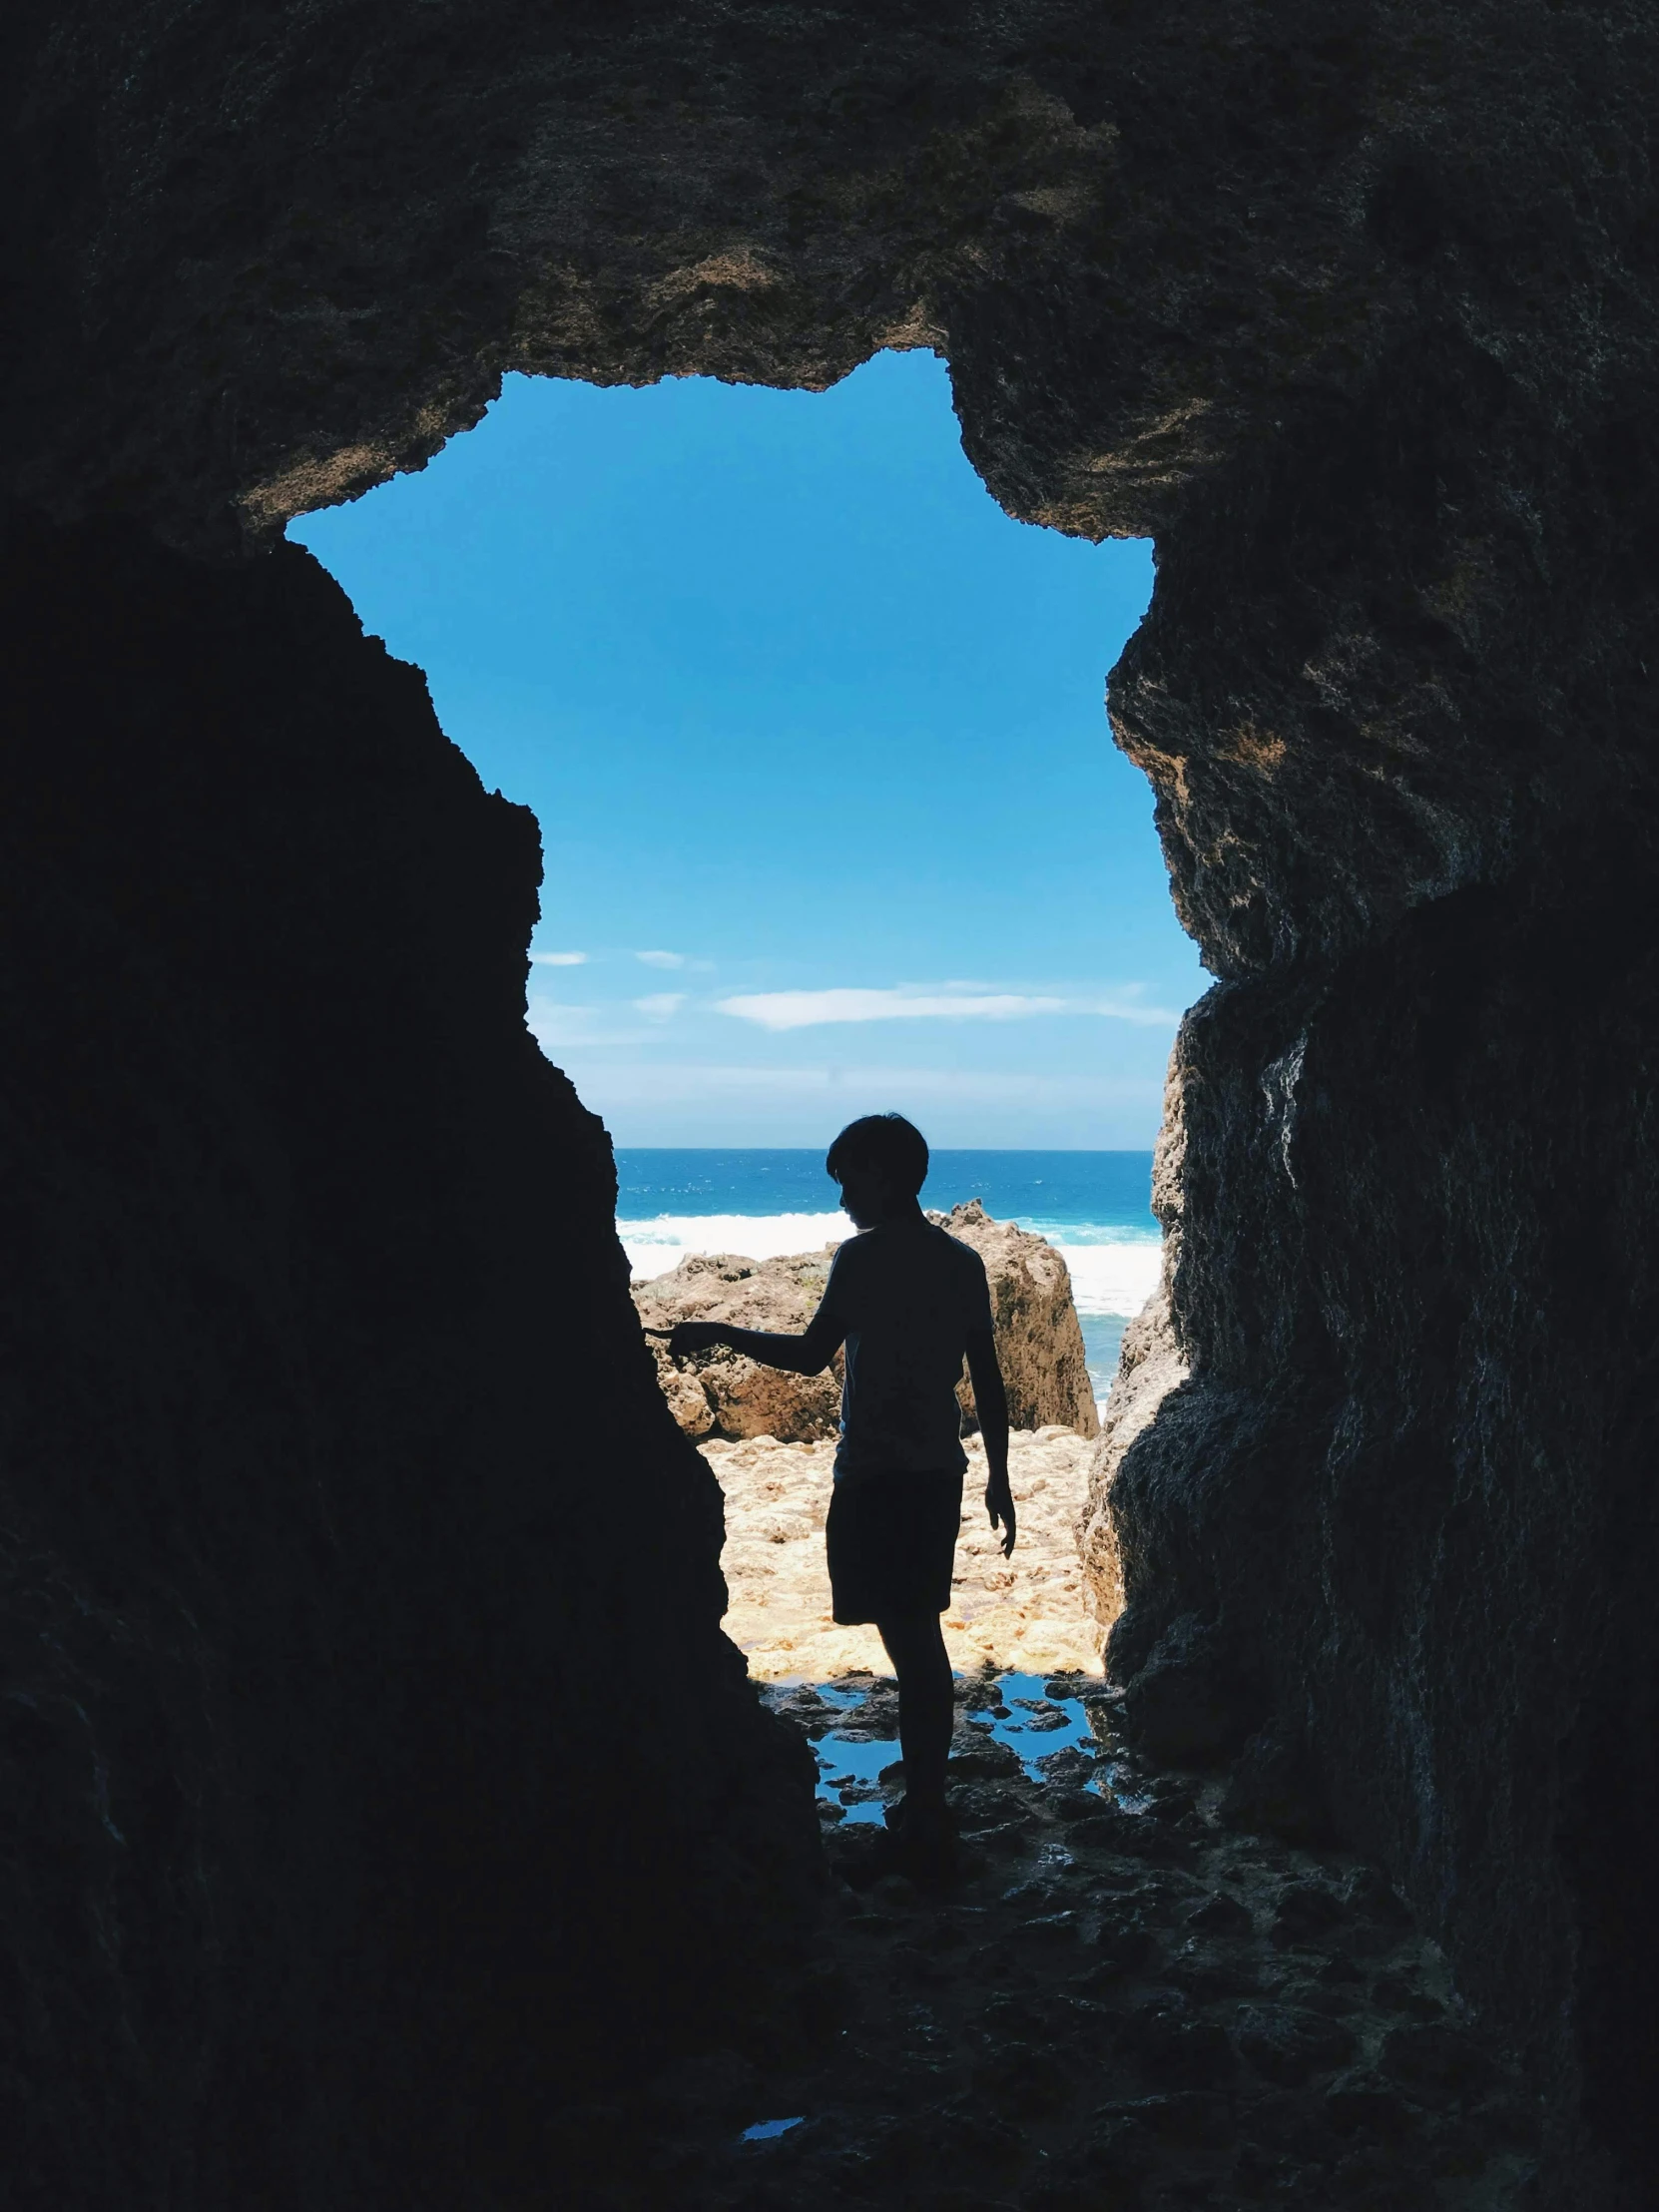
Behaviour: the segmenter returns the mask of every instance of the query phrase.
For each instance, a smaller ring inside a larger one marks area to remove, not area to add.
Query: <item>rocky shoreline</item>
[[[1528,2198],[1537,2152],[1535,2124],[1510,2053],[1478,2033],[1456,1994],[1443,1956],[1382,1875],[1336,1845],[1316,1804],[1252,1761],[1187,1768],[1168,1752],[1193,1732],[1165,1726],[1164,1756],[1101,1673],[1100,1647],[1123,1592],[1105,1495],[1119,1460],[1184,1372],[1160,1294],[1126,1333],[1123,1369],[1099,1437],[1054,1422],[1010,1437],[1020,1543],[1006,1561],[980,1510],[984,1449],[972,1435],[946,1643],[959,1680],[949,1799],[962,1836],[960,1878],[934,1893],[874,1870],[875,1836],[903,1788],[895,1692],[875,1630],[833,1624],[822,1541],[835,1447],[829,1436],[705,1435],[699,1447],[725,1498],[726,1621],[772,1714],[814,1747],[827,1866],[822,1915],[805,1957],[758,2010],[749,2037],[680,2057],[647,2086],[641,2105],[593,2109],[576,2152],[606,2176],[612,2203],[668,2212],[823,2212],[925,2204],[931,2212],[1231,2212],[1259,2203],[1378,2212],[1503,2212]],[[812,1295],[811,1262],[788,1261],[758,1290],[723,1261],[700,1272],[726,1295],[771,1305],[783,1280]],[[698,1295],[689,1264],[673,1296]]]
[[[744,2037],[678,2057],[629,2102],[592,2105],[572,2118],[571,2173],[600,2183],[592,2202],[653,2212],[816,2212],[924,2205],[932,2212],[1229,2212],[1259,2204],[1373,2212],[1495,2212],[1527,2200],[1535,2125],[1507,2053],[1473,2030],[1452,1989],[1443,1956],[1373,1868],[1324,1842],[1249,1832],[1222,1776],[1145,1771],[1121,1736],[1114,1694],[1075,1674],[1052,1678],[1028,1725],[1081,1697],[1092,1725],[1088,1745],[1037,1761],[1039,1777],[996,1735],[1005,1682],[987,1669],[960,1684],[950,1797],[965,1836],[962,1880],[931,1896],[896,1876],[870,1880],[874,1826],[848,1819],[820,1782],[829,1863],[819,1924],[804,1958],[758,1998]],[[812,1742],[826,1777],[856,1747],[897,1755],[895,1685],[865,1676],[829,1694],[808,1684],[766,1693],[775,1716]],[[900,1770],[886,1768],[882,1796],[901,1789]]]
[[[1066,1262],[1048,1241],[986,1215],[977,1200],[927,1218],[978,1253],[986,1266],[998,1355],[1007,1388],[1011,1426],[1028,1431],[1060,1424],[1089,1439],[1098,1433],[1099,1421]],[[813,1442],[836,1434],[841,1369],[838,1354],[830,1371],[810,1378],[761,1367],[725,1347],[675,1364],[660,1338],[653,1341],[659,1382],[683,1432],[698,1440],[770,1436],[782,1442]],[[634,1286],[634,1300],[644,1327],[665,1330],[684,1320],[721,1320],[750,1329],[787,1333],[804,1332],[823,1296],[834,1247],[764,1261],[733,1254],[690,1255],[673,1271]],[[964,1376],[958,1391],[966,1426],[976,1425],[971,1386]]]
[[[1064,1257],[1045,1240],[993,1219],[972,1201],[929,1219],[976,1250],[986,1264],[998,1353],[1011,1402],[1010,1473],[1020,1528],[1015,1553],[1006,1560],[981,1506],[985,1475],[969,1381],[959,1383],[968,1466],[951,1608],[943,1627],[953,1666],[1100,1672],[1100,1639],[1111,1621],[1087,1586],[1078,1540],[1089,1499],[1099,1420]],[[835,1626],[823,1548],[839,1411],[840,1360],[821,1376],[801,1377],[759,1365],[725,1348],[676,1363],[657,1337],[652,1342],[659,1383],[681,1429],[694,1440],[720,1483],[726,1515],[722,1565],[730,1595],[724,1626],[759,1681],[812,1680],[886,1664],[873,1628]],[[804,1330],[822,1298],[834,1248],[760,1262],[738,1255],[691,1255],[672,1271],[633,1287],[642,1325],[662,1331],[686,1320],[720,1319],[748,1328],[794,1333]]]

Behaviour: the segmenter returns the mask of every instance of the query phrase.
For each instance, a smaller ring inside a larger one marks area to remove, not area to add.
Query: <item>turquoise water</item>
[[[997,1740],[1015,1749],[1030,1780],[1043,1780],[1037,1760],[1070,1747],[1094,1751],[1095,1739],[1084,1705],[1074,1696],[1047,1697],[1044,1676],[1009,1672],[995,1679],[1004,1713],[985,1708],[971,1716]],[[844,1741],[832,1729],[814,1744],[819,1768],[818,1796],[823,1802],[839,1805],[845,1822],[881,1823],[884,1803],[878,1775],[901,1756],[897,1740]],[[865,1684],[827,1683],[817,1685],[818,1694],[855,1724],[865,1693]]]
[[[1150,1205],[1151,1151],[997,1151],[937,1150],[933,1154],[922,1203],[942,1211],[977,1196],[990,1214],[1067,1242],[1100,1242],[1126,1236],[1157,1237]],[[647,1220],[659,1215],[692,1216],[810,1214],[835,1210],[836,1195],[819,1150],[617,1148],[618,1221]]]

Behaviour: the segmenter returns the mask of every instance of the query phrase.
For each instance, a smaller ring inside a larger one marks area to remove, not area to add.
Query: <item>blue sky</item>
[[[817,1145],[854,1113],[897,1106],[941,1145],[1139,1147],[1151,1144],[1175,1018],[1205,982],[1171,907],[1146,782],[1110,744],[1103,681],[1151,592],[1150,547],[1086,544],[1010,520],[963,458],[942,362],[912,353],[879,355],[828,393],[777,392],[690,378],[621,390],[514,377],[478,429],[452,441],[427,469],[289,527],[342,582],[368,630],[425,671],[441,723],[490,786],[536,810],[547,866],[530,988],[530,1026],[623,1144]]]

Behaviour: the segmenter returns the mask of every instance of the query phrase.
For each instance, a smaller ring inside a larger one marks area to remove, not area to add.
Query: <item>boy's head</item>
[[[866,1115],[846,1126],[833,1141],[827,1156],[828,1173],[841,1186],[843,1208],[859,1227],[873,1226],[898,1207],[907,1207],[917,1196],[928,1170],[928,1148],[920,1132],[900,1114]]]

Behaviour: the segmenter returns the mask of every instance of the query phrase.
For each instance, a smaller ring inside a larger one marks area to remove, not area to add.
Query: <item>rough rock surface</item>
[[[968,1438],[962,1527],[945,1638],[954,1667],[970,1671],[987,1663],[1026,1672],[1098,1671],[1101,1629],[1086,1609],[1075,1527],[1087,1490],[1090,1444],[1071,1430],[1055,1426],[1010,1437],[1010,1479],[1016,1503],[1018,1537],[1013,1557],[1005,1559],[981,1503],[986,1473],[980,1439]],[[832,1443],[782,1445],[765,1436],[744,1443],[711,1442],[702,1447],[725,1495],[726,1542],[721,1561],[730,1596],[724,1629],[746,1654],[752,1677],[821,1680],[857,1669],[876,1670],[888,1663],[873,1627],[838,1627],[832,1622],[823,1534],[831,1488]]]
[[[17,2208],[455,2206],[458,2159],[489,2192],[549,2154],[539,2084],[550,2070],[580,2089],[626,2055],[632,2009],[649,2044],[718,1994],[730,1964],[773,1938],[816,1844],[794,1747],[756,1707],[740,1657],[720,1633],[719,1490],[660,1402],[630,1308],[606,1135],[522,1029],[524,946],[535,908],[536,825],[494,796],[439,731],[419,675],[365,641],[339,588],[300,551],[209,573],[124,526],[13,534],[5,548],[0,1139],[6,1163],[0,1317],[0,2199]],[[592,1688],[600,1667],[608,1700],[643,1708],[670,1674],[700,1692],[664,1742],[617,1730]]]
[[[1153,1163],[1152,1203],[1165,1225],[1160,1285],[1137,1317],[1124,1329],[1118,1371],[1107,1396],[1100,1440],[1092,1462],[1088,1502],[1079,1520],[1078,1541],[1086,1570],[1090,1604],[1104,1631],[1112,1628],[1124,1609],[1123,1562],[1114,1507],[1116,1479],[1126,1453],[1154,1419],[1169,1394],[1187,1380],[1189,1370],[1170,1309],[1170,1281],[1181,1252],[1179,1204],[1182,1122],[1173,1078],[1166,1096],[1166,1113]]]
[[[1007,1388],[1012,1426],[1033,1429],[1059,1423],[1090,1439],[1099,1432],[1099,1415],[1065,1258],[1047,1240],[986,1215],[980,1202],[972,1199],[946,1213],[929,1213],[929,1219],[974,1249],[986,1266],[998,1360]],[[971,1382],[965,1376],[958,1390],[967,1420],[977,1426]]]
[[[659,1382],[680,1428],[691,1438],[769,1436],[781,1441],[806,1442],[837,1433],[842,1365],[839,1353],[830,1371],[808,1378],[755,1363],[725,1347],[679,1362],[670,1359],[665,1341],[650,1339]],[[738,1255],[689,1255],[671,1272],[634,1286],[633,1297],[644,1327],[666,1330],[685,1320],[722,1320],[750,1329],[787,1334],[802,1334],[822,1299],[833,1250],[761,1261]]]
[[[978,1251],[987,1266],[996,1343],[1014,1428],[1033,1429],[1060,1423],[1092,1438],[1099,1420],[1064,1258],[1044,1240],[986,1216],[977,1200],[928,1218]],[[659,1381],[681,1429],[693,1438],[771,1436],[781,1441],[810,1441],[834,1435],[838,1428],[841,1357],[823,1375],[803,1378],[758,1364],[724,1347],[677,1364],[654,1338]],[[822,1298],[834,1248],[820,1253],[759,1261],[732,1255],[691,1255],[671,1272],[635,1286],[634,1297],[643,1325],[662,1330],[686,1320],[718,1319],[756,1330],[798,1334],[806,1329]],[[965,1373],[958,1393],[967,1422],[975,1423],[972,1389]]]
[[[570,2135],[574,2176],[639,2212],[842,2212],[856,2206],[944,2212],[1181,2212],[1307,2205],[1314,2212],[1507,2212],[1531,2200],[1537,2123],[1509,2054],[1478,2034],[1461,2009],[1443,1957],[1379,1872],[1340,1850],[1242,1834],[1219,1819],[1215,1782],[1136,1769],[1098,1685],[1063,1678],[1045,1685],[1052,1717],[1082,1690],[1096,1742],[1036,1761],[1040,1780],[988,1732],[1006,1686],[989,1672],[959,1685],[951,1799],[965,1832],[964,1880],[941,1894],[869,1873],[872,1826],[839,1821],[842,1805],[822,1795],[833,1877],[808,1972],[770,1984],[739,2040],[682,2056],[629,2098],[587,2108]],[[847,1683],[775,1690],[770,1702],[814,1744],[828,1779],[854,1742],[867,1751],[896,1732],[894,1685],[877,1677],[849,1704]]]
[[[19,0],[0,25],[8,637],[28,683],[5,759],[10,950],[8,1241],[23,1252],[5,1380],[16,1818],[7,2059],[34,2197],[50,2204],[397,2201],[400,2159],[443,2203],[544,2104],[537,2035],[565,2016],[606,2042],[554,1924],[571,1894],[553,1730],[592,1745],[579,1802],[639,1806],[664,1958],[753,1887],[716,1831],[768,1741],[720,1646],[712,1489],[662,1410],[609,1240],[604,1145],[522,1038],[517,1000],[536,860],[447,760],[420,702],[291,553],[225,575],[157,553],[159,538],[217,559],[433,452],[515,368],[616,380],[684,371],[822,385],[885,342],[946,352],[968,453],[1010,512],[1085,533],[1156,533],[1155,604],[1112,681],[1116,733],[1150,778],[1178,904],[1218,980],[1175,1056],[1172,1331],[1189,1375],[1121,1459],[1111,1498],[1128,1601],[1111,1658],[1125,1682],[1188,1651],[1248,1692],[1233,1719],[1317,1782],[1332,1820],[1411,1895],[1473,2003],[1522,2048],[1547,2121],[1542,2202],[1638,2204],[1659,2159],[1659,1923],[1650,1868],[1659,1801],[1659,1519],[1653,1508],[1659,1226],[1656,618],[1659,22],[1637,0],[1165,0],[576,6],[376,0]],[[547,1683],[642,1672],[659,1645],[686,1733],[656,1730],[650,1760]],[[600,1811],[592,1956],[619,1927]],[[547,1983],[492,1972],[506,1926]]]
[[[1089,1605],[1103,1632],[1113,1625],[1123,1610],[1124,1590],[1118,1531],[1112,1508],[1114,1480],[1126,1453],[1155,1417],[1166,1396],[1187,1379],[1188,1370],[1173,1330],[1166,1291],[1161,1287],[1123,1333],[1119,1370],[1106,1400],[1100,1436],[1094,1452],[1087,1498],[1078,1518],[1077,1541],[1086,1567]]]

